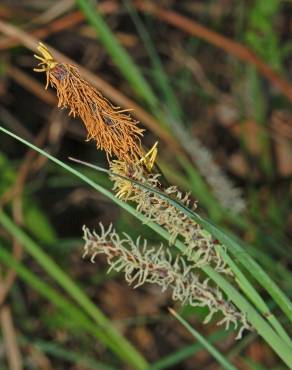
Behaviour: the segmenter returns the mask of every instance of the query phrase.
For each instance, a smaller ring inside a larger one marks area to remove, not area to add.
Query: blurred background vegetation
[[[291,69],[291,20],[292,2],[287,0],[149,1],[124,0],[120,1],[58,0],[1,0],[0,7],[0,124],[67,163],[69,156],[107,167],[104,154],[96,150],[94,142],[85,143],[86,133],[82,123],[57,108],[55,91],[44,89],[45,76],[31,71],[34,66],[35,40],[41,40],[58,51],[58,60],[65,61],[68,56],[74,64],[82,66],[82,74],[116,105],[134,109],[133,114],[146,130],[144,144],[149,147],[159,139],[158,164],[168,181],[191,193],[198,202],[199,212],[246,243],[249,252],[288,296],[292,297],[291,248],[292,102]],[[103,341],[88,315],[96,318],[104,313],[152,366],[148,369],[218,369],[221,365],[198,343],[193,343],[193,337],[168,314],[167,307],[174,306],[239,369],[285,369],[280,360],[255,333],[247,333],[240,342],[234,341],[234,334],[212,324],[202,326],[205,310],[175,306],[167,292],[162,294],[156,287],[148,286],[135,290],[127,286],[120,274],[106,274],[107,266],[102,257],[93,265],[82,259],[82,224],[94,229],[100,220],[106,225],[113,222],[119,231],[125,231],[133,237],[142,235],[154,243],[159,243],[159,237],[150,229],[78,179],[40,155],[1,133],[0,148],[0,191],[1,197],[0,254],[0,369],[128,369],[132,367]],[[112,186],[105,175],[82,168],[82,172],[109,190]],[[17,237],[33,245],[29,254]],[[271,310],[275,308],[268,295],[263,293]]]

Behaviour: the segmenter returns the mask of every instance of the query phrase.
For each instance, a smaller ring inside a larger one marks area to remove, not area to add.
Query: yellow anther
[[[49,51],[47,47],[41,42],[39,42],[39,44],[37,48],[38,50],[43,56],[45,60],[49,60],[54,61],[54,59],[52,55]]]
[[[40,53],[43,56],[36,55],[35,53],[34,57],[42,62],[37,65],[41,67],[42,68],[34,68],[34,71],[39,72],[46,72],[53,68],[57,66],[58,63],[55,61],[52,55],[49,51],[48,49],[43,43],[39,42],[37,49]]]
[[[158,140],[147,153],[141,158],[139,162],[142,164],[144,164],[150,173],[154,165],[158,152]]]
[[[36,68],[32,69],[36,72],[46,72],[46,84],[45,89],[47,89],[49,84],[49,76],[48,72],[52,69],[56,67],[58,64],[54,59],[52,55],[49,51],[48,48],[42,43],[40,41],[37,50],[43,55],[41,56],[35,54],[34,57],[42,62],[38,63],[38,68]]]

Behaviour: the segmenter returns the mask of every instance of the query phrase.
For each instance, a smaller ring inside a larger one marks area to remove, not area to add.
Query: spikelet
[[[211,153],[199,140],[188,132],[178,124],[174,124],[171,119],[170,122],[171,126],[176,136],[184,145],[183,145],[186,151],[212,190],[213,194],[218,200],[222,206],[236,214],[242,213],[246,208],[246,204],[241,189],[235,186],[232,182],[222,170],[215,162]]]
[[[134,289],[146,283],[153,283],[159,285],[163,291],[170,289],[172,293],[172,300],[179,301],[183,304],[188,304],[194,307],[207,307],[209,311],[204,323],[208,323],[216,312],[222,313],[223,317],[218,323],[219,326],[224,324],[227,330],[231,324],[234,324],[235,328],[239,328],[237,339],[240,339],[244,330],[251,328],[244,314],[240,313],[232,303],[226,300],[219,288],[210,284],[208,278],[201,282],[198,275],[195,273],[192,265],[187,265],[183,257],[179,256],[173,258],[169,250],[162,245],[157,248],[148,246],[146,240],[142,241],[139,237],[135,243],[128,235],[124,233],[122,238],[116,233],[111,224],[107,231],[100,222],[100,233],[92,232],[87,228],[83,226],[85,244],[84,247],[84,257],[89,255],[93,263],[97,255],[102,254],[106,256],[109,266],[109,270],[124,271],[126,281],[130,284],[134,284]]]
[[[158,190],[174,200],[176,200],[185,206],[194,210],[197,208],[196,202],[192,202],[188,193],[184,194],[178,190],[175,186],[163,187],[159,180],[160,174],[149,173],[141,163],[133,164],[128,164],[122,161],[117,160],[110,162],[110,177],[114,184],[113,188],[119,198],[128,201],[132,201],[137,204],[136,208],[150,220],[158,224],[164,228],[169,232],[170,236],[169,244],[171,245],[175,242],[176,238],[180,238],[186,246],[185,254],[188,260],[192,262],[194,266],[199,267],[210,265],[217,271],[229,275],[233,274],[219,253],[220,248],[224,250],[225,246],[221,245],[211,234],[204,229],[196,222],[174,206],[166,199],[161,198],[158,194],[133,183],[126,179],[129,178],[154,189]],[[115,175],[127,177],[123,178]]]
[[[58,102],[58,107],[70,109],[69,115],[80,117],[85,125],[88,133],[87,140],[92,139],[96,141],[97,148],[105,151],[108,159],[112,156],[114,156],[128,163],[137,162],[143,155],[140,138],[144,130],[138,127],[137,122],[126,112],[130,110],[122,110],[118,107],[113,106],[106,98],[91,85],[80,76],[78,69],[74,66],[69,64],[56,62],[46,47],[41,42],[37,49],[43,56],[34,55],[40,60],[39,67],[34,69],[34,71],[46,73],[46,88],[50,85],[57,90]]]

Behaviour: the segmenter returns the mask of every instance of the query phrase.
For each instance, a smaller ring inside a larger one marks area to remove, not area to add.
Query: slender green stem
[[[156,108],[158,101],[151,88],[130,56],[117,39],[104,20],[101,14],[92,6],[88,0],[76,0],[76,3],[84,14],[86,18],[95,30],[101,42],[111,56],[116,65],[127,79],[138,95],[144,99],[152,109]]]
[[[266,321],[245,298],[225,279],[218,273],[208,266],[202,268],[207,275],[219,286],[239,309],[245,314],[247,319],[252,325],[257,332],[270,346],[289,367],[292,362],[292,346],[287,344],[272,328]]]
[[[244,313],[251,324],[270,346],[289,367],[292,362],[292,348],[276,334],[272,328],[266,321],[254,308],[229,282],[213,269],[208,266],[201,268],[225,293],[230,300]],[[149,222],[146,216],[142,214],[124,202],[118,199],[109,191],[98,185],[78,171],[18,136],[0,126],[0,130],[37,151],[78,177],[97,190],[111,199],[117,204],[142,221],[167,240],[169,240],[170,235],[166,230],[153,222]],[[138,183],[136,184],[158,194],[161,198],[166,199],[169,203],[173,205],[195,220],[221,241],[222,243],[231,248],[236,242],[231,240],[227,235],[207,221],[177,202],[160,192],[147,186]],[[183,253],[186,247],[180,241],[176,241],[175,244]],[[238,246],[240,252],[242,247]]]
[[[130,15],[140,37],[144,44],[146,50],[147,50],[152,66],[154,72],[155,80],[157,87],[161,92],[164,96],[165,104],[170,110],[175,118],[179,120],[183,117],[182,110],[172,87],[169,80],[168,76],[165,72],[161,61],[156,48],[146,27],[145,26],[136,9],[133,5],[132,0],[123,0],[124,6],[128,11]],[[182,124],[179,121],[178,124]]]
[[[135,369],[142,370],[147,367],[147,363],[141,355],[137,351],[114,327],[106,317],[87,296],[74,282],[67,274],[63,272],[59,266],[32,240],[0,209],[0,222],[23,246],[38,262],[48,274],[52,276],[60,285],[83,309],[95,322],[98,326],[98,330],[102,331],[101,339],[125,361],[132,365]]]
[[[186,359],[192,356],[195,356],[198,352],[202,350],[203,346],[199,343],[186,346],[174,352],[159,360],[155,363],[151,365],[147,370],[158,370],[169,369],[170,367],[174,368],[174,366]],[[212,343],[220,342],[227,337],[231,332],[226,330],[222,330],[220,331],[216,331],[215,333],[208,336],[208,340]]]
[[[46,298],[62,311],[63,311],[65,315],[77,325],[96,337],[99,340],[110,348],[112,344],[112,350],[114,345],[104,331],[99,329],[82,311],[69,300],[58,292],[29,270],[22,264],[14,259],[13,255],[7,252],[2,246],[0,249],[0,261],[17,272],[18,276],[24,280],[28,284],[39,293]],[[114,347],[118,350],[118,346]]]
[[[222,365],[224,369],[229,370],[237,370],[237,368],[228,361],[213,345],[209,342],[197,331],[193,328],[177,313],[172,309],[169,309],[172,315],[189,331],[216,360]]]
[[[236,281],[241,289],[245,294],[254,304],[261,313],[274,328],[282,339],[286,341],[287,344],[291,346],[292,343],[290,338],[281,324],[274,315],[273,315],[265,301],[262,298],[255,289],[231,258],[230,258],[228,254],[222,251],[222,255],[224,259],[232,269],[236,277]]]

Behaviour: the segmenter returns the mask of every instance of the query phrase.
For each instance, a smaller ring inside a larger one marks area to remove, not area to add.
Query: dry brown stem
[[[6,305],[1,308],[0,313],[0,321],[3,335],[3,339],[6,351],[7,361],[9,365],[9,369],[14,370],[23,370],[21,354],[18,346],[16,333],[15,328],[13,323],[11,311],[8,305]]]
[[[247,47],[220,34],[215,32],[195,21],[177,13],[159,6],[152,2],[136,0],[134,5],[141,11],[146,12],[190,34],[200,38],[220,48],[239,59],[255,66],[259,72],[269,80],[292,102],[292,86],[284,79],[280,76],[267,64]]]
[[[79,11],[75,11],[51,22],[47,25],[38,28],[33,30],[27,30],[30,34],[37,38],[42,39],[52,34],[71,28],[80,23],[84,20],[84,15]],[[107,0],[99,4],[97,8],[102,14],[108,14],[117,11],[119,6],[116,2],[111,0]],[[17,46],[19,43],[18,39],[11,36],[0,39],[0,50],[1,50]]]

